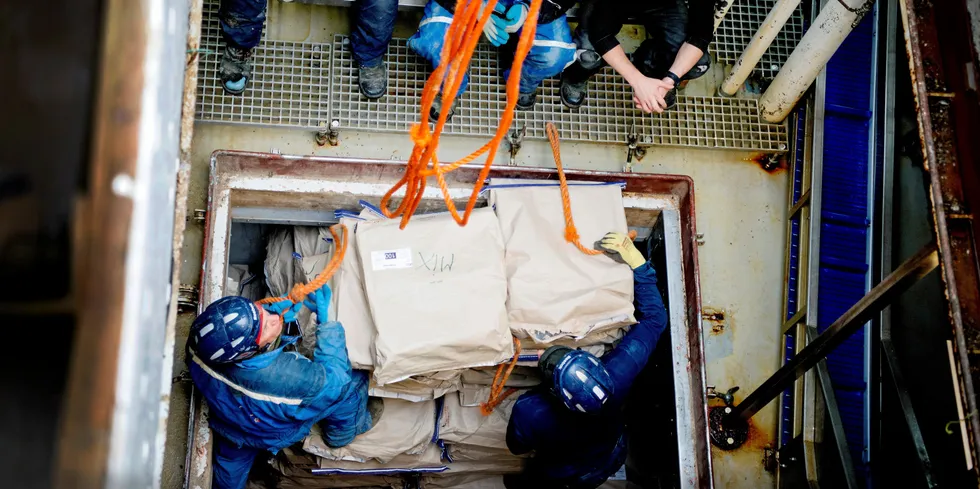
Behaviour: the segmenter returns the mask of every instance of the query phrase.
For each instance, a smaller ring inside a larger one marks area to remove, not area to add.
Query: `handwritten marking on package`
[[[402,248],[404,249],[374,251],[371,253],[372,267],[374,271],[383,270],[412,268],[412,253],[410,248]]]
[[[448,256],[435,253],[434,252],[428,260],[420,251],[419,256],[422,263],[418,268],[424,268],[429,271],[434,273],[451,271],[454,264],[455,257],[454,252]]]

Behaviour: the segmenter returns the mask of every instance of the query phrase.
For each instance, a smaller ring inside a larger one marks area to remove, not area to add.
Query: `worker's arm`
[[[615,395],[619,400],[624,399],[635,378],[645,366],[667,324],[667,314],[657,284],[656,272],[637,249],[629,237],[621,233],[610,232],[600,242],[601,247],[609,253],[617,253],[628,266],[633,269],[634,279],[634,290],[640,319],[613,350],[602,357],[602,361],[613,379],[615,387]]]
[[[706,51],[713,38],[714,30],[714,0],[689,0],[689,12],[687,29],[688,35],[678,52],[671,66],[670,71],[679,77],[683,78],[697,63]]]
[[[656,272],[650,263],[645,263],[634,270],[634,288],[640,319],[613,350],[602,357],[602,361],[613,378],[617,397],[625,396],[636,377],[645,366],[667,324],[667,313],[657,285]]]

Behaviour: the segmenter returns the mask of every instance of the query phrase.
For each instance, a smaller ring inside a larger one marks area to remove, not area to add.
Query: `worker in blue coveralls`
[[[193,323],[187,343],[187,363],[194,383],[202,393],[210,409],[209,422],[214,433],[213,488],[218,489],[241,489],[246,486],[249,470],[255,458],[263,451],[274,453],[301,440],[308,435],[313,424],[319,422],[328,446],[339,447],[351,443],[355,436],[368,430],[372,424],[372,415],[367,409],[368,376],[366,372],[352,370],[347,353],[345,332],[340,323],[326,320],[330,301],[330,288],[326,285],[309,295],[309,300],[295,306],[287,301],[261,307],[244,298],[236,296],[226,297],[212,303]],[[295,313],[305,304],[317,315],[316,346],[312,361],[297,353],[293,344],[299,339]]]
[[[563,72],[560,93],[562,103],[571,108],[581,107],[586,97],[588,80],[607,63],[631,85],[635,106],[645,112],[661,112],[676,106],[676,94],[682,82],[702,76],[708,71],[711,61],[706,49],[714,36],[715,0],[614,0],[598,5],[593,1],[582,3],[575,39],[580,51],[576,62]],[[647,37],[629,59],[615,37],[628,19],[645,25]],[[549,0],[570,6],[578,0]]]
[[[357,0],[352,8],[350,46],[355,61],[358,67],[358,87],[363,96],[369,99],[380,99],[387,91],[387,69],[383,58],[392,37],[398,5],[397,0]],[[219,15],[221,29],[226,46],[222,56],[219,71],[220,80],[225,91],[234,95],[243,93],[252,76],[250,59],[261,38],[266,15],[267,0],[221,0]]]
[[[510,451],[517,455],[536,452],[523,472],[504,477],[507,489],[554,488],[592,489],[601,485],[623,465],[627,457],[624,407],[631,385],[645,366],[667,324],[667,315],[657,284],[656,273],[627,236],[619,233],[608,233],[601,242],[601,247],[620,256],[634,271],[635,293],[640,319],[613,350],[600,359],[584,351],[559,346],[547,348],[538,361],[544,375],[544,385],[520,396],[514,406],[507,429],[506,442]]]
[[[537,89],[543,80],[557,75],[574,61],[576,49],[565,15],[567,8],[559,9],[550,2],[544,2],[540,10],[535,38],[522,67],[519,88],[519,96],[515,107],[519,110],[531,110],[536,103]],[[529,0],[499,0],[495,7],[495,12],[484,26],[484,35],[491,44],[501,49],[502,58],[503,78],[507,79],[519,36],[529,11]],[[428,0],[418,30],[408,41],[409,47],[432,64],[434,68],[439,65],[444,38],[452,20],[456,0]],[[430,117],[435,120],[441,111],[441,93],[436,99],[430,112]],[[469,77],[467,72],[460,86],[456,102],[465,90]],[[456,106],[455,102],[449,113],[451,118]]]

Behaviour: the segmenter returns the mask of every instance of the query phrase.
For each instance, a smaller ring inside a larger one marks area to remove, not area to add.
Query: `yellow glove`
[[[632,269],[636,269],[646,263],[645,259],[627,235],[615,232],[608,232],[599,243],[602,248],[608,252],[614,252],[619,254],[625,263],[629,265]]]

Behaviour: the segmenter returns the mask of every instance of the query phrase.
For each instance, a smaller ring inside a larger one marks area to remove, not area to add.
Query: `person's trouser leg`
[[[574,40],[577,50],[575,62],[566,68],[562,74],[563,82],[577,84],[583,84],[602,69],[605,64],[601,57],[595,50],[588,37],[588,20],[590,13],[595,7],[595,1],[580,2],[579,23],[574,34]]]
[[[318,422],[322,430],[326,444],[331,447],[340,447],[349,444],[356,436],[369,430],[372,426],[372,420],[367,408],[368,400],[369,377],[367,372],[360,370],[353,370],[350,386],[345,397],[337,402],[329,417],[323,419]]]
[[[425,7],[423,17],[420,22],[418,30],[408,41],[408,47],[429,62],[434,69],[440,64],[442,47],[446,33],[452,21],[453,14],[441,6],[434,0],[429,0]],[[462,95],[468,84],[469,77],[467,72],[463,78],[456,97]]]
[[[537,26],[535,38],[528,54],[523,63],[520,75],[520,93],[527,94],[534,92],[543,80],[557,75],[574,62],[576,49],[565,15],[549,23]],[[515,44],[520,35],[520,31],[512,35],[511,39]],[[504,77],[509,79],[510,65],[504,69]]]
[[[688,9],[685,0],[675,0],[660,6],[655,7],[642,14],[648,37],[633,54],[633,64],[646,76],[659,79],[664,77],[673,63],[680,48],[687,39]],[[706,73],[710,63],[710,58],[705,51],[697,64],[688,73],[674,73],[682,79],[691,79],[696,78]]]
[[[266,16],[266,0],[221,0],[219,19],[223,37],[226,43],[240,49],[249,50],[255,47],[261,39],[263,27]]]
[[[260,451],[250,447],[239,447],[220,435],[214,434],[214,443],[213,478],[212,489],[245,489],[249,472],[255,458]]]
[[[351,27],[350,44],[354,59],[359,66],[371,67],[381,64],[383,56],[386,52],[393,33],[397,11],[398,4],[397,0],[358,0],[353,9],[353,22]]]

